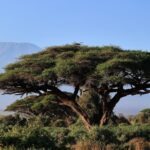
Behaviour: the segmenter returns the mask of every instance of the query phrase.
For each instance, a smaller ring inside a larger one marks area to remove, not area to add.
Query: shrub
[[[116,143],[118,142],[116,136],[112,130],[106,127],[101,128],[99,127],[94,127],[90,133],[89,132],[89,137],[90,141],[97,143],[106,145],[107,144]]]
[[[28,148],[34,146],[36,148],[55,148],[54,139],[50,136],[46,130],[38,128],[34,129],[26,135],[27,136],[22,137],[22,141],[20,145],[19,146]]]
[[[0,145],[5,146],[10,146],[14,145],[16,148],[21,149],[25,148],[26,149],[32,147],[36,148],[40,148],[55,149],[56,148],[53,137],[51,137],[47,131],[42,128],[34,127],[36,128],[30,127],[25,127],[15,126],[11,128],[7,132],[3,132],[2,136],[1,134],[0,137]]]
[[[146,124],[149,124],[150,126],[150,109],[145,109],[141,111],[133,118],[133,123],[136,124],[144,124],[142,123]]]
[[[10,115],[8,116],[4,116],[0,118],[0,124],[4,124],[6,126],[10,125],[14,125],[18,124],[18,125],[22,126],[26,125],[27,121],[25,118],[20,118],[20,116],[19,115],[15,115],[15,116]]]
[[[115,127],[111,130],[114,130],[114,132],[118,140],[122,143],[123,143],[127,142],[133,138],[138,137],[142,137],[147,140],[150,140],[150,127],[147,125],[137,126],[139,125],[131,125],[129,126],[121,126]]]
[[[76,143],[78,141],[82,141],[87,139],[88,137],[88,133],[85,128],[84,128],[82,123],[81,122],[79,118],[77,121],[77,122],[69,127],[70,131],[69,136],[72,137],[73,141],[71,142]]]
[[[47,128],[46,131],[48,131],[50,135],[50,137],[53,137],[54,142],[58,149],[66,149],[67,146],[71,141],[72,140],[69,135],[69,130],[66,128],[57,127],[53,127],[51,128]]]
[[[133,139],[141,137],[145,142],[150,141],[150,127],[148,124],[138,125],[129,125],[122,123],[117,126],[93,127],[90,132],[87,132],[80,120],[78,120],[73,124],[68,127],[62,127],[50,126],[47,119],[45,124],[44,117],[38,116],[29,119],[29,122],[25,125],[21,125],[17,124],[13,125],[10,122],[7,126],[3,123],[0,123],[0,146],[3,146],[3,149],[12,150],[30,150],[41,149],[46,150],[44,149],[51,150],[55,149],[58,150],[65,150],[73,147],[74,144],[74,148],[79,148],[76,150],[83,149],[88,149],[93,148],[93,150],[100,149],[106,149],[107,147],[115,150],[117,149],[121,150],[128,149],[129,147],[128,143]]]
[[[15,145],[19,145],[17,144],[21,142],[21,139],[18,137],[7,135],[8,136],[4,136],[0,137],[0,142],[2,146]]]

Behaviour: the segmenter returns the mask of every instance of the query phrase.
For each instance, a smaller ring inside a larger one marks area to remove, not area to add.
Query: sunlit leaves
[[[6,66],[5,73],[0,75],[0,85],[3,85],[3,89],[8,89],[7,82],[9,85],[9,91],[11,91],[11,86],[13,86],[17,83],[18,86],[19,82],[17,81],[22,81],[28,85],[28,84],[36,86],[36,84],[40,85],[44,83],[47,83],[55,86],[60,85],[59,81],[61,80],[64,82],[60,82],[63,84],[67,83],[68,84],[74,85],[78,84],[83,85],[91,80],[97,80],[96,83],[111,83],[116,82],[114,83],[120,82],[124,84],[127,84],[132,81],[135,81],[136,78],[140,78],[144,81],[149,79],[150,75],[150,71],[149,67],[150,61],[150,53],[141,51],[131,51],[127,50],[125,51],[118,47],[113,46],[93,47],[83,46],[79,44],[72,44],[74,45],[56,46],[47,48],[40,52],[35,54],[22,56],[16,63]]]

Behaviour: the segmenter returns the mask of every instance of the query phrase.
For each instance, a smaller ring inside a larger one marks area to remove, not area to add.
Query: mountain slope
[[[23,43],[7,42],[0,42],[0,73],[6,65],[15,61],[16,59],[17,61],[17,58],[21,56],[21,55],[34,53],[39,51],[40,49],[41,48],[33,44],[29,43]]]

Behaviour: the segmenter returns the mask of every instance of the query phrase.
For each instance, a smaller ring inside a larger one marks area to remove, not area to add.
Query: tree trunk
[[[75,104],[76,105],[72,106],[72,108],[78,115],[82,121],[87,130],[90,130],[91,128],[91,123],[89,117],[85,111],[83,111],[83,110],[80,106]]]
[[[105,104],[105,101],[102,107],[103,107],[103,114],[100,120],[100,126],[102,126],[108,124],[108,122],[111,116],[111,112],[112,113],[114,108],[122,96],[120,93],[117,93],[111,100],[111,101],[107,103],[107,101]]]
[[[109,104],[110,96],[106,93],[105,93],[102,98],[102,104],[101,102],[100,109],[102,110],[100,115],[99,122],[99,126],[102,126],[108,124],[108,120],[109,121],[112,110],[111,108],[110,110]]]
[[[91,128],[92,127],[90,119],[88,115],[85,110],[82,109],[80,105],[76,102],[71,100],[63,100],[63,104],[70,107],[80,118],[82,121],[86,129],[89,131]]]
[[[107,110],[108,111],[103,112],[103,114],[101,118],[100,119],[100,124],[98,125],[102,126],[108,124],[108,122],[110,118],[111,112]]]
[[[111,114],[116,103],[119,101],[120,98],[117,94],[112,100],[114,101],[110,101],[109,97],[106,95],[104,95],[103,99],[102,97],[102,102],[99,106],[99,113],[94,115],[95,116],[91,119],[88,115],[87,113],[75,100],[71,99],[66,99],[68,98],[62,99],[63,106],[64,105],[69,106],[80,118],[82,121],[85,127],[88,131],[91,129],[92,125],[104,126],[104,125],[108,124],[108,122],[111,116]]]

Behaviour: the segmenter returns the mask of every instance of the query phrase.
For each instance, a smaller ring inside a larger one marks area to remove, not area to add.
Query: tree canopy
[[[112,46],[94,47],[77,44],[68,45],[49,47],[40,52],[35,54],[22,56],[17,62],[6,66],[4,73],[0,74],[0,89],[4,94],[29,95],[36,95],[37,97],[41,97],[47,95],[55,97],[55,100],[53,100],[57,105],[70,107],[72,110],[78,114],[87,128],[94,124],[98,124],[101,125],[106,124],[113,109],[120,99],[125,96],[130,95],[141,95],[150,93],[150,71],[149,67],[150,63],[150,53],[148,52],[133,50],[122,50],[121,48]],[[91,119],[89,116],[86,109],[84,109],[80,103],[82,94],[89,91],[93,91],[97,96],[96,102],[94,106],[97,110]],[[62,91],[59,87],[65,84],[74,87],[74,92],[66,92]]]

